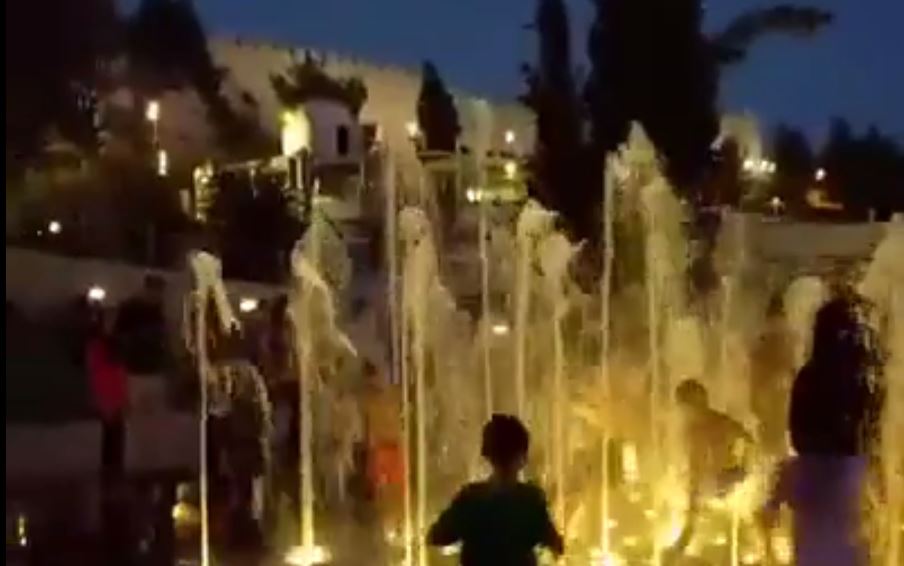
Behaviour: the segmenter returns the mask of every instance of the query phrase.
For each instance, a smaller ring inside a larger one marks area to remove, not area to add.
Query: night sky
[[[532,58],[535,38],[524,27],[531,19],[536,0],[195,0],[210,34],[233,35],[325,48],[375,61],[415,66],[424,58],[432,59],[450,84],[492,97],[511,98],[520,92],[519,64]],[[802,128],[815,139],[822,139],[831,116],[844,115],[859,129],[874,123],[904,144],[904,0],[809,0],[835,13],[836,21],[817,36],[806,40],[777,35],[758,43],[749,59],[722,78],[723,107],[731,111],[751,110],[769,126],[783,121]],[[583,63],[585,40],[593,9],[591,0],[568,0],[578,64]],[[757,0],[708,0],[707,26],[716,29],[747,7],[767,3]]]

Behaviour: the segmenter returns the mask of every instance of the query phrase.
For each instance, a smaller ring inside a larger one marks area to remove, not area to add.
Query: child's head
[[[490,462],[496,472],[509,473],[517,472],[524,466],[529,447],[529,433],[525,427],[518,418],[510,415],[494,414],[490,420],[483,428],[481,455]]]

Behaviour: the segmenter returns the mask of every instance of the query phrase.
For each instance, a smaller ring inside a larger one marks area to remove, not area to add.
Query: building
[[[275,139],[280,137],[280,117],[285,109],[281,107],[271,83],[271,77],[285,72],[293,62],[300,62],[308,55],[321,62],[325,71],[334,78],[360,78],[367,88],[367,98],[357,118],[339,103],[318,100],[306,105],[311,117],[315,160],[335,162],[358,162],[370,138],[377,140],[392,151],[400,163],[415,162],[416,151],[411,139],[411,128],[416,122],[416,105],[421,83],[420,70],[380,64],[317,49],[237,39],[212,39],[209,47],[215,63],[227,71],[223,89],[238,111],[257,120],[263,129]],[[514,102],[500,103],[452,88],[462,129],[460,144],[472,150],[507,151],[522,155],[531,152],[534,142],[533,118],[528,109]],[[195,93],[187,91],[168,92],[159,100],[160,110],[157,131],[161,145],[166,148],[173,162],[194,165],[216,155],[211,128],[206,119],[206,110]],[[132,98],[126,93],[120,93],[115,97],[119,103],[128,104]]]

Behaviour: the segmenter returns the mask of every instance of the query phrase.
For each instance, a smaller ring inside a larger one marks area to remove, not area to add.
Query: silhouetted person
[[[147,275],[144,280],[142,291],[121,304],[116,321],[115,334],[126,367],[131,374],[151,374],[159,372],[163,366],[165,351],[165,322],[164,303],[165,281],[157,275]]]
[[[516,417],[497,414],[484,426],[481,455],[491,463],[493,470],[491,476],[486,480],[466,485],[443,512],[428,533],[428,543],[444,546],[462,542],[461,565],[466,566],[531,566],[537,563],[535,549],[542,545],[559,555],[563,552],[563,541],[551,520],[544,492],[536,486],[519,481],[519,473],[525,464],[529,447],[529,433]]]
[[[817,312],[810,358],[800,371],[793,386],[790,413],[791,440],[797,456],[788,459],[779,468],[775,485],[764,509],[764,526],[771,527],[781,506],[788,505],[793,513],[794,563],[798,566],[859,566],[867,564],[867,553],[861,541],[859,519],[861,495],[865,478],[870,442],[875,440],[881,396],[870,382],[877,365],[869,344],[867,328],[859,322],[855,306],[850,299],[842,298],[830,301]]]
[[[101,441],[101,461],[104,480],[117,479],[123,473],[125,446],[125,412],[128,399],[126,373],[115,348],[111,334],[112,318],[106,311],[97,310],[85,348],[85,359],[95,408],[100,418],[102,430]]]

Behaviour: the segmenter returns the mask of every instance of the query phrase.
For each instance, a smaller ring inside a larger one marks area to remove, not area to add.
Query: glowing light
[[[303,110],[293,111],[287,111],[281,113],[281,150],[283,156],[291,156],[296,154],[311,147],[311,126],[310,121],[307,115]]]
[[[774,215],[777,215],[780,211],[784,204],[781,198],[775,195],[770,201],[770,206]]]
[[[510,129],[506,131],[504,135],[505,143],[510,145],[514,143],[516,139],[516,135],[514,131]]]
[[[419,136],[420,132],[418,123],[415,121],[408,121],[405,125],[407,135],[408,135],[409,139],[413,140]]]
[[[481,190],[477,189],[470,188],[466,190],[466,200],[470,203],[474,203],[478,202],[481,198]]]
[[[249,313],[255,311],[259,306],[259,302],[257,299],[249,297],[245,297],[240,300],[239,305],[239,310],[244,313]]]
[[[773,536],[773,551],[775,556],[779,563],[783,564],[787,564],[791,563],[793,556],[791,540],[788,536],[783,534]]]
[[[493,334],[497,336],[504,336],[509,334],[509,328],[508,324],[502,323],[493,324],[492,329]]]
[[[615,528],[619,525],[618,524],[617,520],[613,519],[609,519],[607,523],[607,528],[611,530]]]
[[[147,103],[146,108],[145,116],[148,121],[154,123],[158,122],[160,117],[160,102],[156,100],[152,100]]]
[[[516,177],[518,169],[518,164],[514,161],[510,160],[505,163],[504,167],[505,175],[507,179],[512,180]]]
[[[651,509],[645,509],[643,513],[646,518],[651,519],[655,518],[656,514],[655,510]]]
[[[55,220],[53,220],[48,223],[48,231],[52,234],[58,234],[62,231],[62,226],[60,222]]]
[[[92,302],[103,302],[106,297],[106,293],[105,289],[99,286],[93,286],[88,289],[87,296],[88,300]]]
[[[631,548],[636,547],[639,541],[638,537],[634,536],[627,536],[622,540],[624,547]]]
[[[451,545],[445,546],[440,548],[440,554],[443,556],[452,556],[457,555],[460,551],[460,545]]]
[[[818,168],[815,172],[814,177],[816,181],[821,181],[825,179],[826,175],[826,170],[823,168]]]
[[[320,546],[313,546],[307,547],[297,546],[290,549],[284,558],[284,562],[292,566],[313,566],[319,564],[323,564],[329,561],[330,555],[326,549]]]
[[[157,153],[157,171],[158,175],[162,177],[168,175],[168,155],[166,151],[160,148]]]
[[[17,534],[18,542],[21,547],[25,547],[28,545],[27,528],[27,518],[23,515],[18,515],[16,523]]]
[[[183,525],[196,524],[199,522],[200,517],[197,509],[191,505],[185,502],[177,502],[172,508],[171,515],[175,523]]]
[[[618,554],[613,552],[604,553],[604,551],[600,548],[594,548],[591,552],[591,564],[594,566],[622,566],[626,563],[624,558]]]
[[[755,167],[755,162],[752,158],[748,158],[743,161],[743,163],[742,167],[744,171],[752,171]]]
[[[623,475],[624,480],[629,483],[636,483],[640,479],[637,447],[631,443],[625,443],[622,449]]]
[[[753,552],[746,552],[741,558],[741,563],[745,565],[752,565],[760,563],[760,557],[757,553]]]
[[[723,535],[718,535],[713,541],[713,543],[717,546],[723,546],[727,545],[728,541],[727,537]]]

